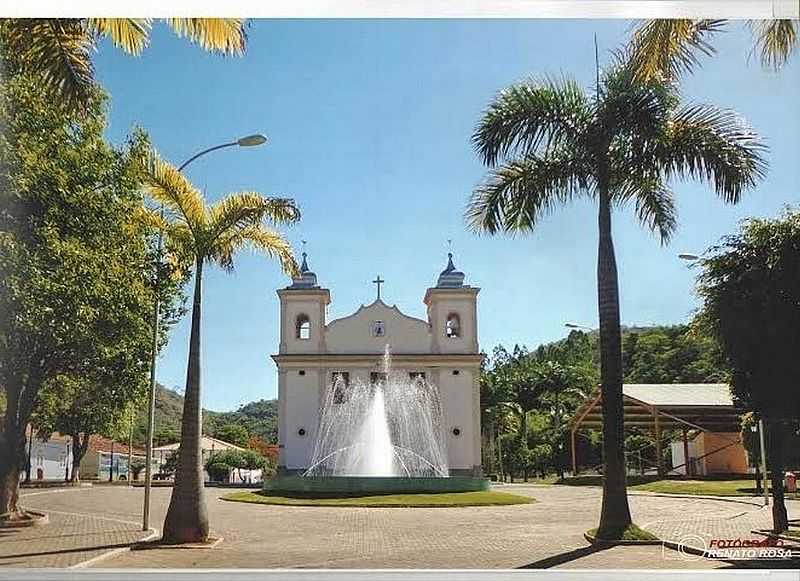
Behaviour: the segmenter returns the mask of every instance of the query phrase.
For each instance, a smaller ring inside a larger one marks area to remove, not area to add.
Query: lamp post
[[[764,434],[764,426],[763,419],[759,418],[758,426],[761,464],[763,483],[764,507],[769,505],[768,481],[767,476],[766,458]],[[678,258],[693,263],[697,262],[703,256],[693,253],[686,252],[678,254]]]
[[[566,328],[584,330],[589,331],[593,331],[593,329],[589,327],[581,325],[575,323],[568,322],[563,324]]]
[[[156,369],[158,349],[159,320],[160,316],[159,285],[159,270],[156,274],[155,285],[156,290],[153,311],[152,325],[153,331],[152,336],[149,387],[148,418],[147,429],[145,479],[145,486],[142,529],[146,532],[149,528],[150,504],[152,481],[152,472],[156,379]],[[178,171],[182,171],[189,164],[204,155],[217,150],[230,147],[250,147],[259,146],[267,142],[267,137],[262,134],[252,134],[233,141],[220,144],[201,151],[186,160],[179,166]],[[163,250],[163,233],[159,231],[157,243],[157,261],[160,268]]]

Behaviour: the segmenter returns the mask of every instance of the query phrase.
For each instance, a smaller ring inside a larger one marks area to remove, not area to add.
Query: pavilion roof
[[[739,416],[745,411],[734,405],[728,385],[723,383],[677,383],[673,384],[623,384],[624,422],[626,426],[653,427],[656,413],[659,418],[659,424],[662,429],[692,428],[718,432],[738,432],[740,428]],[[573,430],[581,428],[600,428],[602,424],[602,393],[599,388],[579,406],[570,422]]]

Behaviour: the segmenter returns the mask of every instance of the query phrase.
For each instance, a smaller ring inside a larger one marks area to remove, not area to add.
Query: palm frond
[[[546,150],[558,146],[564,139],[573,139],[584,131],[589,114],[588,102],[584,91],[577,83],[570,79],[548,80],[541,82],[531,81],[514,85],[500,93],[484,113],[472,137],[474,147],[486,165],[495,166],[501,158],[516,154],[527,155],[542,147]]]
[[[186,37],[208,51],[237,56],[244,54],[246,49],[247,37],[245,28],[247,19],[225,18],[170,18],[165,20],[179,37]]]
[[[658,234],[662,245],[666,245],[669,241],[677,226],[677,214],[674,202],[674,194],[664,184],[660,179],[650,176],[629,176],[625,182],[622,191],[617,193],[619,200],[623,203],[633,199],[635,214],[640,223],[647,229]]]
[[[267,198],[256,192],[242,192],[229,195],[212,206],[209,212],[209,244],[213,245],[217,239],[229,231],[243,228],[250,225],[257,225],[265,220],[273,224],[290,224],[300,220],[300,212],[292,200],[277,198]]]
[[[659,158],[664,162],[667,174],[706,180],[712,182],[718,195],[728,203],[738,203],[744,190],[754,187],[765,176],[768,165],[762,154],[768,149],[755,131],[750,128],[740,116],[733,111],[708,105],[690,105],[678,110],[669,126],[664,151],[659,153]]]
[[[722,30],[728,21],[724,20],[656,19],[642,22],[634,29],[630,43],[630,65],[637,79],[642,80],[658,79],[675,80],[685,73],[691,73],[699,64],[699,55],[711,56],[717,51],[711,43],[713,36]]]
[[[13,19],[6,23],[6,49],[18,55],[25,68],[41,76],[44,89],[75,110],[89,99],[94,83],[94,69],[90,53],[95,49],[94,37],[86,28],[81,20],[71,19]]]
[[[126,18],[87,18],[87,27],[90,32],[110,39],[114,46],[132,55],[140,55],[149,43],[149,37],[153,19],[142,18],[138,19]]]
[[[532,156],[510,162],[492,170],[487,180],[475,189],[468,204],[465,216],[469,228],[476,232],[495,234],[502,231],[507,233],[532,231],[542,215],[549,213],[559,205],[565,204],[582,191],[589,194],[591,186],[590,174],[583,160],[567,155],[552,154],[544,158]]]
[[[165,209],[178,219],[184,221],[197,237],[207,224],[207,219],[204,200],[201,194],[177,168],[160,158],[157,153],[151,151],[145,162],[145,174],[144,181],[147,192],[154,200],[164,205]]]
[[[775,20],[753,21],[749,23],[756,42],[754,50],[758,50],[762,65],[777,70],[785,64],[797,44],[797,30],[798,20],[776,19]]]
[[[261,224],[252,224],[239,228],[231,229],[218,239],[210,250],[209,258],[226,270],[229,271],[233,270],[234,263],[233,258],[237,251],[244,247],[248,247],[271,258],[277,258],[281,264],[283,271],[290,276],[296,276],[299,271],[290,243],[278,233],[273,231]]]

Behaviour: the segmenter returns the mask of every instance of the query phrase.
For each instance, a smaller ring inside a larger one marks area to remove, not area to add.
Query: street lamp
[[[567,328],[574,329],[578,329],[590,331],[593,331],[593,329],[589,327],[569,322],[563,324]]]
[[[696,261],[700,259],[700,255],[699,255],[692,253],[679,253],[677,257],[683,260],[692,262]]]
[[[150,502],[152,483],[152,473],[155,403],[156,381],[156,366],[157,362],[160,306],[158,291],[158,271],[157,269],[155,284],[156,289],[153,313],[153,328],[151,350],[147,435],[146,450],[145,487],[143,513],[143,531],[149,530]],[[193,161],[206,154],[220,149],[237,146],[242,147],[250,147],[262,145],[267,142],[267,137],[262,134],[252,134],[238,139],[211,147],[201,151],[186,160],[179,167],[177,171],[181,171]],[[160,267],[163,250],[163,233],[159,230],[157,246],[157,260]]]

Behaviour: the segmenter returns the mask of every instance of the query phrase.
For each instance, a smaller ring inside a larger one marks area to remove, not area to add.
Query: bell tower
[[[291,285],[277,291],[280,299],[280,339],[279,354],[288,354],[324,353],[326,349],[325,344],[326,307],[330,302],[330,290],[318,286],[316,274],[308,268],[307,255],[304,251],[299,275],[293,279]]]
[[[424,298],[431,330],[432,352],[441,354],[462,353],[478,353],[477,324],[477,295],[480,289],[463,284],[466,275],[455,268],[452,253],[448,253],[448,265],[439,275],[436,286],[428,289]]]

